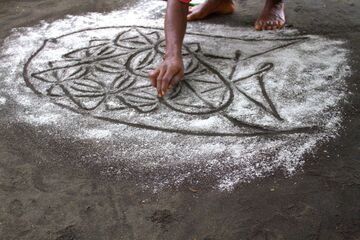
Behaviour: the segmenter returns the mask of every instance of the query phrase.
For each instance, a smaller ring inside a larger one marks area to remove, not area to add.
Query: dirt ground
[[[99,169],[75,166],[55,152],[57,141],[49,143],[50,147],[38,146],[34,130],[25,125],[0,124],[0,239],[51,239],[64,240],[87,239],[114,239],[215,240],[249,239],[350,240],[360,239],[360,96],[358,83],[360,58],[360,3],[355,0],[332,0],[306,1],[294,0],[287,3],[288,28],[296,28],[305,33],[322,35],[330,38],[347,40],[347,46],[351,51],[352,76],[347,80],[351,95],[344,104],[345,114],[344,127],[338,136],[306,158],[304,169],[294,176],[286,178],[280,173],[266,178],[239,185],[231,192],[210,191],[206,185],[196,191],[184,185],[178,189],[168,189],[155,193],[143,190],[132,182],[117,181],[99,174]],[[12,28],[36,25],[42,20],[51,21],[62,18],[68,14],[82,14],[88,12],[105,12],[133,5],[135,1],[127,2],[108,0],[55,1],[51,0],[33,1],[20,1],[0,0],[0,43],[9,35]],[[263,4],[261,0],[251,1],[237,1],[238,11],[230,16],[216,16],[206,21],[233,26],[252,26]],[[85,149],[94,143],[79,143],[78,149]],[[0,119],[4,119],[8,113],[6,109],[0,111]],[[68,156],[77,156],[69,151]]]

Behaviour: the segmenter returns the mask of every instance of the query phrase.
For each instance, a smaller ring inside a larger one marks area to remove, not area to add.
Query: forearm
[[[184,37],[186,30],[187,19],[186,19],[188,11],[188,4],[183,3],[178,0],[168,0],[167,10],[165,20],[165,27],[166,49],[166,57],[181,57],[181,51]]]

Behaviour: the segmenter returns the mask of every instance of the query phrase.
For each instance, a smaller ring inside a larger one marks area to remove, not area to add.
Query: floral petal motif
[[[119,92],[123,91],[128,88],[134,84],[136,79],[132,76],[125,72],[122,72],[114,79],[110,85],[110,93],[115,94],[119,93]]]
[[[60,68],[50,69],[39,72],[33,73],[32,76],[35,81],[34,82],[35,85],[39,85],[38,89],[45,95],[52,96],[52,97],[57,96],[63,96],[64,94],[61,88],[59,88],[59,85],[65,82],[70,81],[84,77],[88,73],[85,67],[79,66],[78,67],[66,68]]]
[[[122,32],[115,38],[114,43],[117,46],[127,49],[137,50],[146,47],[151,47],[154,43],[155,39],[156,40],[157,36],[156,35],[154,40],[154,36],[152,33],[147,35],[143,33],[140,30],[132,28],[130,29]]]
[[[63,59],[56,62],[67,64],[55,67],[49,63],[50,69],[33,74],[34,79],[47,83],[46,95],[53,97],[62,97],[76,104],[80,109],[93,110],[103,104],[106,110],[119,110],[132,108],[141,113],[146,113],[156,110],[160,103],[155,90],[149,83],[147,74],[161,63],[165,52],[165,42],[160,36],[160,32],[147,29],[130,28],[121,32],[114,40],[106,39],[91,39],[88,47],[76,49],[63,55]],[[199,43],[186,43],[182,49],[185,72],[185,80],[178,87],[174,88],[172,93],[166,96],[162,102],[175,111],[190,114],[205,114],[219,111],[227,106],[234,96],[231,89],[221,75],[201,58],[201,47]]]
[[[103,43],[104,44],[77,49],[73,51],[67,53],[62,56],[63,58],[68,60],[83,61],[86,59],[90,59],[88,58],[99,56],[101,52],[103,52],[102,48],[106,50],[104,51],[108,51],[108,47],[107,44]]]
[[[85,75],[86,73],[86,69],[81,66],[77,66],[79,67],[65,68],[60,68],[50,69],[32,74],[33,77],[41,81],[46,82],[52,83],[57,82],[62,82],[71,80],[79,78]]]
[[[187,56],[183,56],[184,68],[185,69],[184,72],[185,76],[193,73],[198,69],[200,65],[197,59],[195,59],[189,55],[185,55]]]
[[[64,92],[67,97],[73,102],[81,108],[85,110],[93,110],[97,108],[101,103],[105,101],[106,96],[106,92],[105,87],[103,83],[93,79],[82,79],[77,81],[67,82],[63,83],[65,84],[60,85]]]
[[[74,62],[89,63],[94,62],[100,60],[107,59],[128,54],[130,50],[124,49],[122,49],[118,47],[113,45],[114,44],[110,41],[101,41],[100,39],[98,45],[91,45],[94,43],[90,42],[90,46],[74,50],[67,53],[62,56],[62,57],[65,61],[63,62],[76,61]],[[61,63],[61,61],[60,60],[57,64]]]
[[[47,90],[47,95],[51,97],[61,97],[65,95],[65,94],[61,86],[62,85],[54,84],[49,88]]]
[[[132,74],[146,78],[148,77],[150,71],[154,69],[160,64],[162,60],[162,56],[153,49],[149,49],[136,53],[130,57],[127,64],[128,68],[128,69]]]
[[[158,98],[157,97],[155,88],[154,88],[149,84],[143,81],[139,81],[137,86],[133,86],[125,91],[121,92],[121,94],[117,95],[123,102],[125,104],[129,107],[132,108],[141,113],[146,113],[151,112],[158,108],[159,102]]]
[[[123,61],[122,62],[120,58],[111,58],[113,59],[108,59],[105,61],[106,60],[96,62],[96,63],[91,64],[95,70],[104,73],[120,73],[124,71],[125,71],[125,69]]]
[[[233,97],[233,93],[230,87],[220,79],[218,75],[215,74],[210,71],[206,71],[206,74],[193,78],[186,79],[180,84],[164,99],[164,103],[173,110],[189,114],[204,114],[213,113],[219,111],[227,106],[231,102]]]

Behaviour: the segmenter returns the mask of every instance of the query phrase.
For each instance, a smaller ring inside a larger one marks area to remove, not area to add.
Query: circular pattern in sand
[[[250,29],[239,29],[216,26],[191,25],[185,39],[183,54],[186,78],[163,98],[159,98],[147,77],[149,72],[161,63],[164,52],[164,34],[160,22],[149,20],[145,26],[144,21],[136,18],[136,7],[134,12],[128,11],[72,17],[49,24],[26,29],[9,37],[1,51],[5,57],[1,59],[2,91],[18,104],[16,121],[24,121],[35,126],[43,125],[50,129],[58,129],[69,138],[96,139],[96,147],[85,151],[78,160],[101,165],[112,165],[111,171],[121,175],[146,175],[154,185],[161,186],[209,176],[215,179],[219,188],[230,188],[238,182],[270,174],[279,168],[291,174],[303,164],[303,155],[314,150],[321,143],[335,135],[341,123],[341,107],[339,103],[346,95],[345,77],[348,73],[346,56],[347,52],[342,46],[344,42],[331,40],[317,36],[303,36],[294,31],[283,31],[268,33],[258,33]],[[132,16],[129,26],[110,26],[106,24],[114,19]],[[49,138],[59,137],[50,131]],[[11,66],[15,66],[15,70],[9,71]]]

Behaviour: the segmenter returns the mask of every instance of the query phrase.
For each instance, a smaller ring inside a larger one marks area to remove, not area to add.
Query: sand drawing
[[[148,79],[148,73],[160,63],[163,57],[165,45],[162,30],[148,27],[104,27],[106,28],[87,29],[45,40],[43,44],[30,58],[24,66],[24,78],[27,84],[36,94],[47,96],[56,104],[76,112],[92,115],[96,118],[109,121],[152,130],[193,135],[218,136],[250,136],[301,133],[310,133],[318,130],[316,126],[310,126],[278,128],[245,120],[233,113],[231,107],[239,94],[255,108],[270,116],[280,123],[284,120],[277,110],[277,106],[266,86],[266,75],[275,67],[273,62],[262,62],[255,66],[253,71],[241,77],[237,77],[239,63],[254,58],[259,58],[263,55],[273,51],[279,51],[295,44],[306,41],[307,37],[297,37],[272,39],[273,43],[279,43],[263,51],[242,56],[241,44],[230,56],[218,56],[203,49],[206,40],[213,41],[222,37],[203,34],[189,33],[195,38],[206,39],[202,41],[184,42],[183,53],[185,72],[185,79],[164,98],[158,98]],[[236,130],[230,132],[211,129],[199,130],[168,124],[174,114],[183,119],[193,119],[215,115],[227,122]],[[123,115],[134,111],[138,117],[154,115],[159,124],[155,124],[129,120]],[[67,40],[71,40],[72,35],[80,35],[86,33],[91,35],[84,38],[86,42],[79,47],[64,48]],[[242,89],[243,81],[253,81],[252,86],[258,89],[256,97]],[[260,41],[255,38],[236,38],[235,41],[252,42]],[[229,67],[223,71],[217,67],[217,59]],[[108,30],[110,36],[100,37],[95,33]],[[156,117],[165,113],[167,117]]]
[[[279,170],[288,175],[296,173],[307,160],[304,154],[316,154],[318,148],[337,135],[342,126],[343,116],[343,103],[348,94],[346,80],[351,71],[348,65],[348,51],[345,46],[345,42],[314,35],[304,35],[295,29],[286,29],[274,32],[257,32],[250,28],[238,26],[233,27],[222,24],[200,23],[189,24],[182,51],[185,70],[185,79],[160,99],[151,85],[147,74],[161,63],[165,49],[163,22],[159,17],[164,12],[164,2],[145,1],[129,10],[71,16],[52,22],[45,22],[32,27],[14,30],[1,47],[0,70],[1,111],[11,111],[8,121],[23,124],[39,136],[35,138],[37,147],[46,148],[56,142],[56,151],[63,153],[64,159],[70,159],[76,163],[99,167],[105,175],[113,174],[122,179],[141,175],[144,186],[159,188],[184,182],[211,178],[219,189],[231,189],[236,183],[270,175]]]

